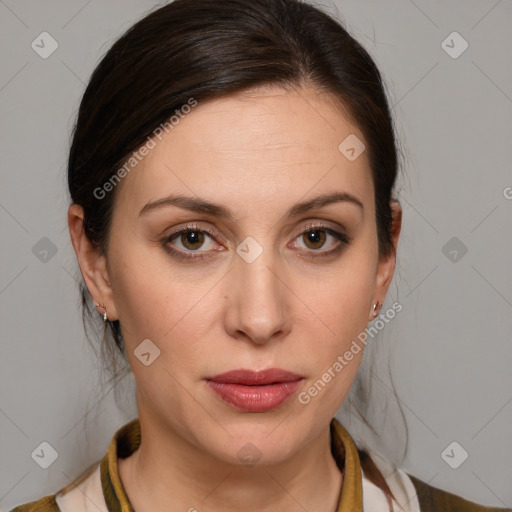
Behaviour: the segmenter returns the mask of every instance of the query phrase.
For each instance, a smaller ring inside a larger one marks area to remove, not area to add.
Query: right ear
[[[108,320],[113,321],[118,320],[117,312],[114,304],[112,290],[107,268],[107,261],[105,255],[101,252],[100,248],[96,247],[87,236],[84,229],[84,215],[83,208],[77,204],[73,204],[69,207],[68,214],[68,223],[72,244],[75,251],[84,281],[93,299],[95,304],[103,304],[107,310]],[[105,310],[99,307],[98,312],[103,314]]]

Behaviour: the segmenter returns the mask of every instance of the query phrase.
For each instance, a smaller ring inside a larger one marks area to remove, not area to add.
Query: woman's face
[[[112,296],[105,299],[110,320],[120,319],[128,356],[136,380],[139,417],[157,433],[170,435],[223,461],[238,463],[252,459],[270,463],[285,460],[324,430],[342,403],[356,375],[363,351],[353,352],[350,362],[343,357],[371,319],[372,303],[384,300],[395,260],[379,260],[375,217],[374,190],[367,154],[363,151],[355,160],[350,149],[344,154],[337,147],[351,134],[364,141],[363,135],[327,98],[310,88],[291,93],[275,87],[197,105],[180,121],[118,185],[106,263]],[[280,368],[294,374],[298,382],[255,388],[245,384],[210,384],[209,378],[236,369],[258,370]]]

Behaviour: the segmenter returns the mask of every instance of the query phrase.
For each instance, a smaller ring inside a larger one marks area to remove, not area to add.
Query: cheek
[[[317,392],[323,396],[322,401],[326,406],[329,402],[336,411],[355,378],[364,352],[365,345],[360,336],[368,326],[370,305],[375,287],[375,263],[366,253],[354,251],[351,256],[346,258],[336,271],[329,274],[329,278],[319,279],[307,295],[306,303],[309,307],[299,321],[301,330],[307,330],[308,347],[304,347],[314,372],[309,384],[322,380],[317,387]]]
[[[215,313],[215,307],[219,308],[219,299],[210,303],[209,291],[218,279],[216,275],[204,273],[204,277],[198,278],[197,271],[191,267],[184,271],[178,271],[177,267],[170,264],[164,251],[153,248],[137,250],[119,245],[110,257],[112,273],[111,283],[115,302],[129,356],[143,340],[150,339],[157,345],[163,356],[169,355],[186,366],[200,355],[200,342],[205,340],[204,334],[211,325],[211,318]]]
[[[338,342],[346,342],[348,338],[357,334],[366,327],[369,319],[369,306],[373,296],[375,285],[375,263],[363,254],[358,254],[354,252],[352,256],[342,262],[337,270],[320,280],[318,284],[308,296],[307,301],[313,311],[318,312],[326,327],[326,332],[330,332]]]

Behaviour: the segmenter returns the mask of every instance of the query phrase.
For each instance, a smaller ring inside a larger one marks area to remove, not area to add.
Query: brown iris
[[[184,247],[191,250],[198,249],[203,245],[204,241],[204,233],[200,231],[186,231],[181,234],[181,241]]]
[[[316,249],[320,248],[324,245],[326,237],[325,230],[315,229],[317,230],[312,230],[307,232],[303,234],[303,238],[309,248]],[[309,246],[307,242],[311,243],[315,246]]]

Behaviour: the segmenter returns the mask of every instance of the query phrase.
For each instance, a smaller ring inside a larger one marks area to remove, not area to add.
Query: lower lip
[[[285,402],[289,397],[295,393],[302,383],[302,378],[301,380],[264,385],[251,386],[231,383],[221,383],[208,380],[206,384],[214,391],[226,402],[240,410],[248,412],[264,412],[276,408]]]

